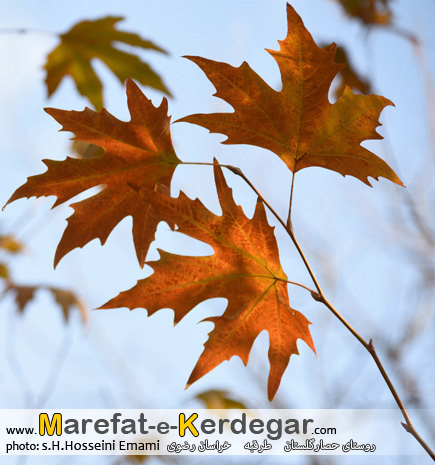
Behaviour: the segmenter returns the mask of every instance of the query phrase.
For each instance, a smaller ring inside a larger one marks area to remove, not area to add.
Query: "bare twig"
[[[311,296],[316,300],[324,304],[340,321],[363,346],[371,355],[378,368],[405,420],[405,423],[401,422],[406,431],[412,434],[432,459],[435,461],[435,454],[417,432],[401,399],[380,360],[376,352],[372,339],[367,343],[363,337],[357,332],[326,298],[294,234],[291,220],[289,217],[287,231],[298,252],[304,263],[306,268],[309,273],[319,294]]]
[[[16,353],[16,313],[10,313],[9,325],[10,326],[7,332],[7,360],[11,370],[16,380],[18,388],[22,393],[26,408],[30,408],[32,404],[32,396],[30,387],[25,374],[24,370]]]
[[[58,35],[57,33],[40,28],[32,27],[25,27],[21,28],[0,28],[0,34],[8,33],[17,34],[23,34],[34,33],[41,34]]]
[[[55,356],[46,378],[45,384],[35,402],[35,408],[42,408],[47,400],[49,399],[54,390],[63,368],[68,354],[72,346],[73,339],[69,331],[66,331],[64,336],[61,340]]]

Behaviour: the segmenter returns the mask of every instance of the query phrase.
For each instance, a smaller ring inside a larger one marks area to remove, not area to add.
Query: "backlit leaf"
[[[30,177],[24,185],[17,189],[8,202],[21,198],[36,196],[57,196],[56,206],[93,187],[104,186],[101,191],[90,197],[72,205],[75,211],[68,219],[68,225],[58,246],[55,257],[55,266],[64,255],[77,247],[81,247],[98,237],[103,245],[114,227],[125,217],[133,216],[133,239],[139,264],[143,266],[150,243],[154,240],[155,229],[161,218],[145,196],[138,194],[141,188],[146,187],[150,194],[158,190],[168,194],[172,175],[179,161],[173,148],[170,133],[170,118],[167,114],[167,100],[163,99],[161,104],[157,109],[145,96],[133,81],[129,80],[127,84],[127,97],[131,120],[127,122],[120,121],[105,110],[98,112],[89,109],[79,112],[47,108],[47,112],[63,125],[62,130],[73,132],[78,140],[93,144],[105,150],[102,156],[86,159],[67,158],[63,161],[43,160],[48,170],[40,175]]]
[[[224,361],[236,355],[247,365],[253,343],[262,331],[268,330],[270,345],[269,351],[270,369],[268,388],[269,399],[273,399],[292,354],[298,354],[297,339],[302,339],[314,350],[312,339],[308,328],[309,322],[301,313],[290,307],[287,286],[287,277],[281,267],[274,230],[268,223],[263,203],[258,201],[254,216],[251,220],[245,216],[242,209],[234,203],[231,190],[227,185],[220,167],[215,166],[215,175],[218,195],[222,211],[222,216],[214,215],[197,199],[192,201],[182,193],[175,199],[156,193],[150,201],[163,216],[172,220],[178,227],[178,231],[211,245],[215,255],[202,257],[180,256],[159,250],[161,258],[157,261],[147,262],[154,270],[154,274],[138,282],[136,286],[122,293],[101,307],[105,309],[121,307],[133,308],[147,308],[149,316],[163,308],[173,308],[175,323],[179,322],[190,310],[204,300],[217,297],[227,298],[228,304],[223,316],[205,319],[215,324],[200,358],[189,379],[188,384],[193,383]],[[149,193],[144,189],[140,192],[148,198]]]
[[[215,133],[222,133],[228,137],[223,144],[246,144],[258,146],[272,151],[281,158],[292,172],[314,166],[327,168],[343,175],[351,175],[369,185],[368,176],[377,179],[381,176],[401,185],[401,181],[390,167],[381,159],[360,145],[365,140],[382,138],[377,132],[379,114],[386,105],[393,105],[387,98],[374,95],[355,95],[349,88],[345,89],[340,99],[332,105],[327,98],[332,80],[343,66],[333,62],[336,49],[335,43],[322,49],[317,46],[300,18],[291,6],[287,4],[288,20],[288,34],[285,40],[280,41],[280,51],[269,51],[278,64],[282,79],[282,91],[273,90],[245,61],[238,69],[226,63],[218,62],[199,57],[188,57],[204,71],[217,90],[215,95],[230,104],[236,110],[232,113],[197,114],[185,117],[179,120],[200,125]]]

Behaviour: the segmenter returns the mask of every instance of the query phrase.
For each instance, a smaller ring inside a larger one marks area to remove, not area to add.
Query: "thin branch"
[[[23,34],[34,33],[41,34],[58,35],[57,33],[40,28],[30,27],[26,27],[28,28],[0,28],[0,34],[8,33],[17,34]]]
[[[44,404],[50,397],[54,390],[63,368],[68,354],[72,346],[73,340],[70,330],[66,330],[65,334],[60,343],[46,378],[45,384],[35,402],[35,408],[43,408]]]
[[[286,231],[294,244],[315,286],[317,291],[314,291],[302,286],[311,292],[313,299],[322,303],[331,311],[348,330],[363,346],[370,354],[378,368],[405,420],[402,424],[405,430],[413,436],[420,444],[432,459],[435,461],[435,454],[417,432],[401,399],[380,360],[376,352],[372,339],[368,342],[357,332],[327,299],[323,292],[313,271],[294,234],[291,218],[291,206],[289,209],[289,216],[287,226],[282,219],[269,204],[239,168],[231,165],[218,165],[228,169],[243,179],[252,189],[269,209]],[[214,165],[211,163],[199,163],[189,162],[183,164],[202,165]],[[291,200],[293,196],[293,183],[292,181]]]
[[[380,360],[376,352],[372,339],[367,343],[363,337],[357,332],[326,298],[294,234],[291,219],[289,217],[288,226],[286,229],[291,239],[298,251],[313,281],[318,292],[317,295],[312,294],[314,299],[324,304],[339,320],[363,346],[371,355],[397,404],[405,420],[402,424],[406,431],[413,435],[414,437],[426,451],[431,458],[435,461],[435,454],[417,432],[401,399]]]
[[[410,41],[414,47],[420,47],[420,41],[417,37],[417,36],[411,33],[411,32],[397,26],[391,26],[387,28],[384,30],[389,31]]]
[[[7,332],[6,336],[7,340],[6,342],[7,350],[7,361],[15,379],[19,390],[21,390],[24,400],[26,408],[31,408],[32,404],[32,396],[30,387],[25,374],[24,370],[16,353],[16,322],[17,314],[11,312],[9,322],[10,327]]]
[[[348,330],[363,346],[371,355],[378,368],[405,420],[402,425],[408,433],[412,434],[433,460],[435,461],[435,454],[417,432],[402,401],[377,354],[372,339],[367,343],[363,337],[357,332],[327,299],[322,290],[312,270],[312,269],[295,236],[290,215],[288,221],[286,230],[291,239],[298,251],[313,281],[318,292],[318,295],[311,294],[314,299],[324,304],[339,320]]]

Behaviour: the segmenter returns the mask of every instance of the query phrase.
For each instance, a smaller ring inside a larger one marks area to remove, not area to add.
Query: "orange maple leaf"
[[[189,385],[210,371],[222,362],[238,355],[246,366],[252,345],[259,334],[264,330],[268,330],[270,343],[269,353],[270,369],[268,388],[269,399],[273,399],[292,354],[298,354],[297,339],[303,339],[314,351],[314,347],[308,326],[310,322],[299,312],[290,307],[287,289],[287,277],[280,265],[278,249],[273,227],[268,224],[263,204],[259,199],[253,219],[248,219],[241,208],[234,203],[231,190],[227,185],[220,167],[215,166],[216,185],[223,216],[214,215],[197,199],[192,201],[182,193],[177,199],[156,193],[150,201],[159,213],[176,223],[180,232],[207,243],[213,247],[215,255],[202,257],[180,256],[160,250],[161,260],[146,263],[153,268],[155,274],[138,282],[136,286],[122,293],[101,307],[105,309],[122,307],[147,309],[150,316],[161,308],[172,308],[175,314],[174,321],[178,322],[193,308],[206,299],[221,297],[228,299],[228,305],[223,316],[205,319],[216,324],[201,356],[189,379]],[[144,188],[141,193],[148,197],[148,193]]]
[[[138,194],[141,188],[146,187],[149,195],[158,190],[169,192],[169,186],[174,171],[179,161],[173,148],[170,133],[170,119],[167,115],[167,100],[164,98],[159,108],[154,107],[133,81],[129,80],[127,84],[127,97],[131,120],[127,122],[120,121],[104,109],[99,113],[88,108],[80,112],[47,108],[46,112],[55,118],[63,126],[62,130],[73,132],[77,136],[73,139],[91,143],[103,148],[105,152],[102,156],[88,159],[80,159],[68,158],[62,161],[43,160],[48,170],[42,174],[30,177],[24,185],[17,189],[7,203],[26,197],[55,195],[57,199],[54,206],[64,203],[78,194],[96,186],[104,186],[100,192],[87,199],[71,205],[75,211],[68,219],[68,224],[56,251],[55,267],[61,258],[76,247],[81,247],[98,237],[103,245],[114,228],[124,217],[133,216],[133,239],[139,264],[143,266],[150,243],[154,240],[155,229],[162,219],[144,195]]]
[[[380,113],[384,107],[393,103],[384,97],[372,95],[356,95],[347,87],[337,103],[329,104],[328,92],[333,79],[343,66],[333,61],[337,45],[332,44],[324,48],[319,48],[293,8],[287,4],[288,22],[288,34],[285,40],[280,41],[280,51],[268,51],[278,63],[282,79],[282,91],[272,89],[245,61],[238,69],[228,64],[199,57],[187,57],[198,65],[205,73],[217,90],[215,95],[230,104],[236,110],[232,113],[197,114],[184,117],[177,121],[198,124],[215,133],[222,133],[228,137],[223,144],[250,144],[270,150],[279,156],[294,173],[304,168],[312,166],[324,167],[344,175],[351,175],[369,185],[368,176],[378,179],[380,175],[402,186],[401,181],[390,167],[381,159],[360,145],[363,140],[383,138],[376,131]]]

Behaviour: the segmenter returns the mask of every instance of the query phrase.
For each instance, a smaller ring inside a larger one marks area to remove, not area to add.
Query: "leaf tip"
[[[53,264],[53,269],[55,270],[61,259],[62,258],[58,258],[56,253]]]
[[[384,102],[385,106],[389,106],[396,107],[396,106],[393,101],[392,101],[389,99],[385,97],[383,97]]]
[[[7,206],[15,200],[16,200],[15,196],[15,192],[7,201],[3,206],[2,208],[2,212],[4,212]]]
[[[126,79],[126,85],[127,95],[129,91],[140,91],[140,89],[139,87],[134,80],[130,77]]]
[[[212,60],[208,60],[205,58],[198,56],[185,55],[181,57],[184,58],[185,58],[191,61],[197,65],[202,69],[201,64],[202,63],[207,62]]]
[[[57,109],[50,107],[47,107],[43,108],[44,111],[51,116],[53,116],[53,114]]]
[[[287,14],[288,16],[292,15],[297,14],[296,11],[292,5],[288,2],[287,1],[286,8]]]
[[[272,402],[276,395],[279,388],[281,382],[282,374],[281,375],[277,381],[271,382],[270,378],[269,377],[267,392],[269,402]]]
[[[395,177],[397,178],[394,182],[400,186],[406,188],[405,184],[404,184],[398,176]]]
[[[54,259],[53,268],[56,269],[59,263],[62,259],[69,251],[68,249],[66,252],[61,250],[60,247],[60,246],[62,242],[60,242],[56,250]]]

